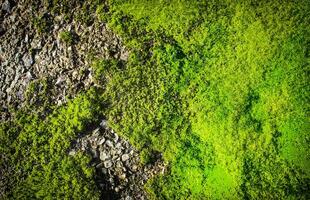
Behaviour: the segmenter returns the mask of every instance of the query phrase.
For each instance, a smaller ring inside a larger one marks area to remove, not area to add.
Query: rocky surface
[[[25,105],[35,103],[38,97],[42,93],[50,99],[49,104],[60,105],[66,102],[68,98],[72,98],[79,92],[85,90],[94,84],[92,76],[91,59],[95,57],[107,59],[113,57],[120,60],[127,60],[129,52],[122,44],[121,39],[117,36],[104,24],[96,20],[92,23],[87,25],[74,20],[68,22],[63,20],[65,16],[61,15],[53,15],[44,9],[34,10],[32,5],[27,1],[1,0],[0,5],[0,109],[1,116],[0,121],[10,119],[10,110],[20,109]],[[73,157],[79,150],[92,156],[92,166],[96,168],[96,181],[102,190],[102,199],[147,199],[146,193],[142,190],[145,182],[155,174],[164,172],[165,167],[160,158],[152,164],[144,166],[140,163],[138,151],[127,141],[121,138],[106,125],[104,119],[100,125],[77,139],[68,153]],[[49,20],[48,28],[43,32],[39,30],[46,27],[36,27],[34,21],[39,16]],[[73,41],[69,42],[61,39],[61,32],[69,33]],[[74,8],[71,12],[77,12]]]
[[[147,180],[154,176],[156,174],[164,173],[166,168],[159,155],[157,160],[153,164],[143,165],[140,163],[139,152],[127,141],[123,139],[111,129],[106,126],[107,122],[103,120],[98,127],[94,128],[90,133],[80,138],[73,144],[73,148],[69,151],[69,155],[74,156],[79,151],[87,153],[92,156],[92,166],[96,167],[97,175],[96,180],[100,188],[104,191],[103,198],[131,200],[132,199],[147,199],[147,195],[143,190],[143,186]]]
[[[64,16],[62,15],[52,17],[50,13],[44,13],[53,22],[49,26],[48,32],[40,33],[33,23],[34,19],[32,8],[27,4],[20,0],[17,5],[7,0],[2,3],[0,33],[0,95],[1,115],[3,120],[8,119],[8,110],[10,107],[19,108],[23,106],[26,99],[25,93],[30,83],[39,80],[48,80],[49,84],[49,92],[52,93],[51,97],[51,101],[58,105],[65,103],[67,98],[73,98],[77,92],[87,89],[93,84],[90,57],[94,57],[107,58],[114,57],[118,59],[126,60],[128,56],[128,52],[122,44],[121,40],[107,28],[105,24],[96,21],[89,26],[77,21],[73,21],[69,23],[63,20]],[[62,40],[60,36],[61,32],[67,32],[71,35],[74,42],[70,43]]]

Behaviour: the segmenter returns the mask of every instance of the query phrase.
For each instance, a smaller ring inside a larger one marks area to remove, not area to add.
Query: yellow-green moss
[[[309,139],[309,87],[307,74],[309,73],[309,29],[307,25],[309,6],[306,1],[292,2],[243,1],[239,3],[207,1],[125,1],[111,0],[110,4],[111,18],[108,25],[123,37],[132,52],[124,70],[115,71],[107,84],[105,94],[110,103],[108,117],[116,131],[128,137],[137,147],[145,152],[161,151],[171,168],[167,175],[158,177],[148,184],[148,190],[156,199],[283,199],[287,198],[304,199],[309,198],[309,149],[307,144]]]

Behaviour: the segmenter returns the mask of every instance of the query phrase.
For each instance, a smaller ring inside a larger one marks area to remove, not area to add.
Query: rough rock
[[[29,102],[37,102],[39,97],[35,94],[31,96],[31,99],[25,99],[25,93],[32,82],[39,82],[43,80],[48,84],[47,90],[49,103],[59,105],[66,103],[67,99],[73,98],[81,91],[86,90],[94,84],[92,76],[91,62],[88,56],[90,53],[95,57],[106,58],[106,59],[114,57],[110,52],[119,52],[116,59],[127,59],[129,54],[127,49],[123,46],[120,38],[116,35],[103,23],[96,21],[92,24],[86,25],[78,21],[64,21],[62,15],[54,15],[48,14],[52,23],[48,32],[39,33],[30,19],[36,18],[35,13],[40,13],[40,11],[32,12],[32,5],[24,1],[12,1],[6,0],[1,3],[0,16],[0,48],[0,106],[1,120],[7,120],[10,115],[5,108],[12,107],[19,109]],[[69,30],[79,38],[72,44],[67,44],[59,39],[59,33],[65,30]],[[28,72],[33,76],[25,81],[23,74]],[[20,70],[15,66],[21,66]]]
[[[2,10],[3,10],[9,13],[11,10],[11,5],[9,1],[10,0],[5,0],[2,5]]]
[[[105,138],[104,138],[100,139],[100,141],[98,143],[98,145],[101,145],[105,142]]]
[[[100,152],[100,160],[105,161],[105,160],[110,158],[110,156],[104,152],[102,152],[104,151]]]
[[[105,168],[109,168],[112,167],[113,164],[112,164],[111,160],[106,160],[108,161],[104,161],[104,166]]]
[[[107,124],[107,120],[102,120],[100,124],[100,126],[104,128],[104,126],[105,128]]]
[[[30,67],[34,62],[34,61],[31,55],[29,54],[24,54],[23,59],[22,57],[23,62],[26,67]]]
[[[127,154],[123,154],[122,157],[121,157],[123,162],[127,161],[129,159],[129,155]]]
[[[98,172],[96,180],[97,180],[99,186],[104,189],[115,192],[119,199],[147,199],[147,195],[143,189],[143,185],[153,176],[160,173],[165,173],[166,166],[160,158],[153,164],[143,165],[140,161],[139,153],[129,142],[122,138],[110,128],[106,126],[102,127],[100,123],[97,127],[87,133],[82,137],[78,139],[73,147],[74,152],[79,151],[89,152],[93,159],[92,161]],[[99,152],[99,158],[95,157],[91,152],[95,150]],[[86,145],[93,143],[95,145]]]

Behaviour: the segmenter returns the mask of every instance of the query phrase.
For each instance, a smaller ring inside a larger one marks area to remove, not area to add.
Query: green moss
[[[108,117],[110,125],[116,132],[129,139],[141,152],[141,158],[144,163],[152,161],[153,152],[162,152],[165,161],[169,163],[167,174],[155,177],[146,186],[151,199],[309,199],[309,127],[309,44],[309,4],[305,1],[294,2],[258,1],[247,0],[236,3],[224,1],[142,1],[130,1],[110,0],[109,4],[96,7],[96,15],[122,37],[131,54],[125,64],[115,60],[106,60],[96,59],[92,65],[96,82],[105,89],[102,95],[92,90],[86,95],[81,95],[65,107],[57,109],[50,115],[42,120],[39,116],[21,114],[16,121],[1,125],[1,149],[12,158],[11,163],[16,172],[10,183],[13,197],[41,198],[45,195],[72,198],[85,198],[98,197],[91,178],[92,170],[87,167],[87,157],[69,157],[66,153],[72,139],[103,113]],[[73,185],[77,185],[74,190],[67,190]]]
[[[309,184],[309,149],[307,145],[309,124],[307,117],[309,113],[309,90],[307,74],[309,70],[308,54],[309,30],[306,24],[309,7],[304,1],[293,3],[243,1],[239,3],[204,1],[164,1],[160,4],[153,1],[110,1],[111,20],[108,25],[123,37],[127,46],[131,48],[131,54],[125,68],[113,72],[106,86],[105,97],[110,103],[108,115],[114,129],[130,139],[143,152],[143,160],[148,161],[152,151],[161,151],[166,161],[170,162],[170,172],[165,176],[157,177],[149,183],[148,190],[153,198],[164,199],[281,199],[288,197],[294,199],[307,199]]]
[[[5,123],[1,123],[0,134],[1,141],[0,149],[8,158],[8,164],[14,173],[8,174],[4,173],[4,179],[9,180],[8,186],[9,190],[5,194],[4,199],[40,199],[44,198],[49,199],[99,199],[99,191],[94,182],[94,169],[89,167],[90,158],[79,152],[74,156],[68,156],[68,150],[70,149],[72,140],[85,131],[88,124],[98,120],[98,111],[102,109],[93,101],[99,97],[95,97],[95,90],[91,90],[86,94],[82,94],[66,105],[53,110],[53,112],[45,117],[41,117],[38,113],[28,114],[21,110],[13,120]]]
[[[73,34],[69,31],[63,31],[59,33],[59,36],[61,40],[68,44],[73,44],[74,40]]]
[[[99,5],[96,9],[96,14],[98,19],[102,22],[103,22],[107,23],[110,19],[109,13],[108,6],[104,4]]]
[[[92,64],[92,69],[94,73],[94,77],[96,82],[97,80],[97,84],[103,86],[107,83],[105,82],[108,81],[112,78],[112,73],[114,73],[114,71],[119,70],[121,69],[123,64],[121,62],[114,59],[107,60],[103,59],[94,59],[93,63]]]

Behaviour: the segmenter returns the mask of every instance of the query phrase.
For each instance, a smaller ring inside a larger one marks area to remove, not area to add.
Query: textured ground
[[[0,139],[0,192],[4,199],[146,199],[310,199],[309,100],[310,5],[307,0],[291,1],[268,1],[246,0],[238,1],[193,0],[189,1],[173,0],[150,1],[142,0],[61,0],[25,1],[1,0],[1,57],[0,102],[1,106]]]
[[[95,58],[107,59],[113,58],[126,61],[129,53],[123,45],[121,39],[112,32],[106,25],[95,20],[88,24],[77,21],[63,21],[64,15],[53,15],[42,7],[36,10],[26,1],[10,1],[4,0],[1,4],[0,45],[0,103],[1,121],[9,121],[13,112],[29,105],[40,103],[40,93],[46,95],[46,103],[59,106],[76,96],[79,92],[87,90],[90,86],[95,85],[92,75],[91,60]],[[78,150],[92,156],[91,166],[96,169],[96,183],[100,188],[105,199],[145,199],[146,195],[142,187],[148,179],[156,173],[161,173],[164,167],[159,161],[151,165],[144,166],[140,163],[138,151],[127,141],[121,138],[111,129],[106,126],[106,120],[102,120],[101,126],[97,124],[87,132],[81,133],[81,137],[76,141],[69,153],[73,157]],[[1,188],[0,196],[6,188],[5,176],[0,181]],[[45,19],[48,24],[38,25],[34,23],[35,19]],[[61,37],[61,33],[69,33],[71,41],[67,41]],[[79,8],[75,8],[72,13],[79,12]],[[6,155],[2,155],[3,160]]]

